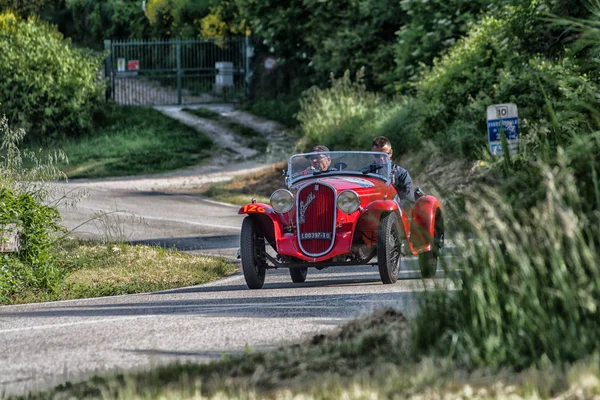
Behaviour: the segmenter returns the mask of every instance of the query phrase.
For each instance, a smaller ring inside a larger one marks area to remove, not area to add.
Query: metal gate
[[[225,40],[122,41],[105,40],[105,48],[108,52],[105,66],[110,85],[106,95],[120,105],[176,105],[215,102],[237,102],[247,96],[249,73],[249,58],[253,54],[248,36]]]

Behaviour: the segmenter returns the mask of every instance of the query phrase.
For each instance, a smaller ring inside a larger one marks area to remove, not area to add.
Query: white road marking
[[[109,211],[104,209],[92,207],[83,206],[79,206],[78,209],[85,209],[93,211],[104,212],[111,212],[114,214],[133,215],[140,218],[150,220],[168,221],[187,224],[196,226],[200,226],[214,228],[235,230],[240,231],[242,226],[232,226],[216,224],[204,223],[185,220],[169,218],[149,216],[143,215],[133,212],[123,210]]]

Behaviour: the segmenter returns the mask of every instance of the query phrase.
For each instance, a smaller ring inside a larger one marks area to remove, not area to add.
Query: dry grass
[[[282,170],[287,168],[287,164],[281,163],[270,168],[257,173],[235,178],[230,182],[214,184],[208,187],[205,191],[201,192],[204,196],[208,197],[214,200],[241,205],[249,203],[253,197],[259,202],[268,203],[270,196],[275,190],[285,187],[284,178],[282,174]]]

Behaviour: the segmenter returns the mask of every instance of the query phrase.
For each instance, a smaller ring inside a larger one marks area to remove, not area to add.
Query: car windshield
[[[347,175],[362,175],[376,177],[389,181],[391,164],[388,154],[379,152],[336,151],[332,152],[324,152],[306,153],[294,155],[290,158],[288,166],[288,181],[290,186],[295,182],[301,179],[318,176]]]

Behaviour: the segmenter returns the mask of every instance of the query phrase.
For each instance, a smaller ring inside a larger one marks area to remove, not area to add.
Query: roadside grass
[[[235,265],[220,258],[185,254],[174,249],[167,249],[155,246],[133,245],[122,243],[104,243],[74,239],[64,240],[55,255],[57,264],[64,273],[64,281],[54,291],[36,291],[28,290],[13,296],[11,304],[51,301],[146,292],[182,287],[205,283],[234,273],[238,269]]]
[[[280,188],[285,188],[285,183],[282,174],[282,170],[286,168],[285,164],[281,163],[263,171],[235,178],[228,182],[222,182],[210,185],[200,193],[204,196],[214,200],[239,205],[243,205],[249,203],[253,197],[259,202],[268,204],[272,192]]]
[[[248,147],[260,151],[265,151],[268,146],[268,140],[259,132],[247,126],[240,124],[209,109],[202,108],[194,109],[184,108],[183,111],[201,118],[210,119],[219,122],[219,123],[232,131],[243,140],[244,144]]]
[[[315,336],[304,343],[282,347],[275,351],[264,353],[247,349],[244,354],[223,357],[218,361],[207,364],[177,364],[155,367],[151,371],[100,376],[81,382],[61,385],[48,392],[28,394],[26,398],[33,399],[44,398],[63,399],[74,398],[141,399],[229,398],[237,399],[260,398],[284,399],[301,398],[329,399],[406,398],[424,399],[471,398],[589,398],[600,393],[600,357],[596,354],[576,363],[548,365],[516,372],[510,370],[468,369],[448,359],[428,357],[413,358],[409,342],[409,323],[403,315],[389,308],[351,322],[332,334]]]
[[[80,138],[68,139],[47,148],[37,145],[31,145],[30,149],[41,155],[51,154],[57,149],[62,149],[68,157],[70,163],[57,165],[71,178],[96,178],[160,173],[196,165],[200,165],[207,161],[213,153],[215,146],[209,138],[201,133],[148,107],[120,106],[107,106],[106,119],[92,134]]]
[[[297,119],[297,115],[300,110],[299,95],[280,95],[273,98],[259,98],[241,104],[240,108],[262,117],[279,122],[289,128],[293,128],[297,127],[299,123]]]

